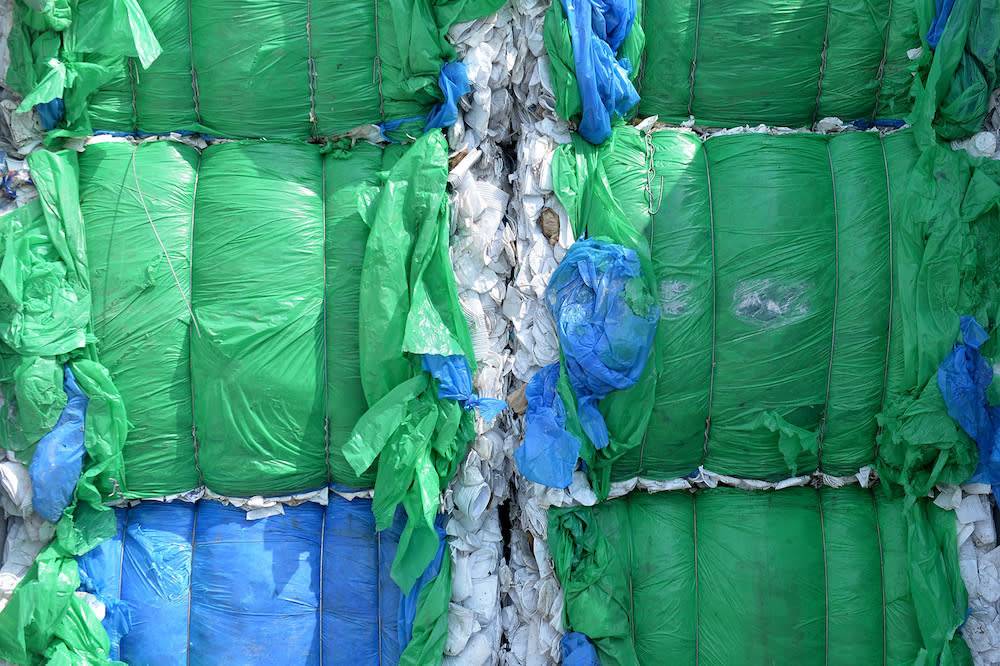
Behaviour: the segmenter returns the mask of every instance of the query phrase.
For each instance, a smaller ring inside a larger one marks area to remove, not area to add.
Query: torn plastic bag
[[[642,374],[654,340],[660,311],[642,279],[639,260],[635,251],[606,241],[588,239],[574,243],[552,276],[546,290],[546,304],[556,323],[570,383],[578,399],[578,413],[582,428],[598,450],[609,444],[607,427],[597,407],[598,401],[614,390],[626,389],[634,385]]]
[[[455,124],[458,119],[458,103],[460,98],[471,90],[468,78],[466,64],[461,62],[446,62],[441,67],[438,84],[444,97],[443,101],[434,106],[428,115],[425,127],[425,132],[435,128],[446,128]]]
[[[979,349],[990,337],[973,317],[963,316],[960,321],[964,344],[956,344],[940,366],[938,373],[938,384],[948,409],[948,414],[958,422],[966,433],[976,441],[979,449],[979,464],[970,482],[992,484],[995,495],[1000,492],[1000,406],[989,405],[986,393],[994,374],[992,365],[982,356]]]
[[[468,411],[478,409],[485,422],[491,423],[502,410],[506,409],[507,405],[503,400],[479,397],[472,389],[472,380],[467,359],[460,355],[443,356],[432,354],[427,354],[422,356],[422,367],[439,381],[438,397],[442,399],[456,400]]]
[[[565,405],[557,390],[560,377],[560,363],[553,363],[538,371],[528,383],[525,394],[527,406],[523,444],[513,453],[519,472],[531,481],[556,488],[567,488],[571,483],[582,443],[566,429],[567,417]]]
[[[67,395],[67,403],[54,429],[40,440],[32,458],[29,469],[32,481],[32,501],[35,511],[48,521],[54,523],[58,522],[63,512],[72,500],[76,485],[82,470],[84,456],[86,452],[84,441],[84,418],[88,400],[81,391],[70,368],[65,366],[64,389]]]

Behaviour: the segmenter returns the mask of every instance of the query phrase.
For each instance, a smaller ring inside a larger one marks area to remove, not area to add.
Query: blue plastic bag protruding
[[[955,344],[952,350],[941,364],[938,371],[938,384],[950,415],[977,444],[979,449],[979,465],[971,481],[992,484],[996,495],[1000,489],[1000,441],[1000,406],[990,406],[985,393],[993,378],[993,368],[978,350],[990,337],[973,317],[963,316],[960,320],[964,344]]]
[[[601,666],[596,650],[586,635],[578,632],[568,632],[561,638],[562,660],[563,666]]]
[[[82,470],[83,459],[86,452],[84,436],[85,412],[89,401],[79,387],[70,368],[66,366],[64,370],[64,380],[63,387],[67,395],[67,403],[53,429],[40,440],[30,463],[29,472],[32,483],[32,498],[34,510],[46,520],[53,523],[57,522],[72,500],[76,485]]]
[[[520,473],[531,481],[552,487],[565,488],[571,484],[581,442],[565,429],[566,413],[564,404],[557,391],[560,369],[559,363],[553,363],[536,373],[529,382],[525,394],[527,402],[524,442],[513,454]]]
[[[944,32],[949,17],[954,6],[955,0],[935,0],[935,9],[936,13],[927,34],[927,42],[932,49],[936,49]]]
[[[617,59],[617,52],[629,34],[637,12],[637,0],[561,0],[569,25],[582,111],[578,132],[585,140],[598,145],[610,136],[611,115],[623,116],[640,101],[640,97],[629,78],[633,65],[627,58]]]
[[[641,277],[641,267],[637,253],[620,245],[589,239],[578,241],[572,246],[552,276],[546,291],[546,304],[557,324],[557,330],[570,384],[578,399],[578,416],[583,430],[598,450],[610,443],[606,425],[597,407],[597,402],[612,391],[630,388],[640,379],[651,350],[659,318],[659,310]]]
[[[34,108],[38,114],[40,122],[45,130],[53,130],[63,118],[65,114],[65,106],[63,98],[55,98],[47,102],[36,104]]]
[[[472,378],[466,358],[461,355],[445,356],[425,353],[422,358],[423,369],[430,373],[440,384],[438,397],[442,399],[450,399],[458,401],[466,410],[471,411],[478,408],[481,416],[487,423],[492,422],[507,405],[503,400],[479,397],[472,389]]]
[[[467,74],[467,65],[463,62],[445,62],[441,68],[438,81],[439,86],[444,96],[444,101],[434,106],[428,115],[425,127],[425,132],[435,128],[447,128],[456,123],[458,119],[458,101],[461,96],[470,92],[470,85]]]

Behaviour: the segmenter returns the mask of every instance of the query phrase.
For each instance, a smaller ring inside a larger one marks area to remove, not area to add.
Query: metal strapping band
[[[825,31],[823,45],[821,55],[820,70],[817,85],[817,92],[815,101],[814,110],[812,115],[811,124],[814,126],[817,120],[822,92],[822,85],[827,64],[827,60],[829,40],[829,35],[831,12],[831,1],[828,0],[827,7]]]
[[[704,465],[707,459],[708,447],[710,438],[712,411],[714,399],[714,386],[717,360],[716,356],[717,336],[717,273],[715,239],[714,212],[712,197],[712,189],[706,144],[702,142],[702,150],[705,164],[709,204],[712,266],[712,348],[708,411],[706,423],[701,465]]]
[[[895,281],[894,270],[894,243],[892,211],[892,203],[890,177],[884,143],[882,137],[878,136],[883,157],[883,162],[886,178],[886,188],[889,244],[888,251],[889,285],[888,324],[886,338],[886,351],[883,375],[883,384],[880,405],[880,413],[884,410],[887,393],[887,383],[890,358],[892,326],[893,326]],[[882,426],[878,426],[878,434],[882,432]],[[878,452],[878,445],[876,440],[876,460]]]
[[[694,50],[689,77],[689,87],[688,116],[694,116],[693,109],[694,90],[699,44],[700,30],[701,0],[698,0],[696,12],[695,37],[694,42]]]
[[[880,95],[883,84],[885,66],[887,59],[888,43],[889,39],[893,5],[891,0],[889,0],[883,51],[882,55],[876,76],[877,83],[871,119],[873,123],[877,117],[880,99]]]
[[[830,394],[837,328],[837,318],[839,306],[839,281],[840,277],[839,268],[839,219],[836,182],[833,162],[829,142],[828,140],[826,146],[829,161],[833,198],[835,257],[835,286],[830,349],[824,407],[821,419],[818,440],[817,463],[817,470],[822,472],[822,457],[828,414],[830,406]]]

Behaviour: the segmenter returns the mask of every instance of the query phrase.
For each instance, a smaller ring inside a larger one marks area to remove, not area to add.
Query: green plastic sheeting
[[[1000,0],[957,0],[936,52],[925,39],[935,14],[934,0],[844,0],[827,3],[805,3],[788,0],[742,3],[738,6],[694,0],[643,0],[632,32],[617,54],[633,63],[633,81],[642,98],[637,110],[640,116],[658,115],[663,122],[681,123],[693,116],[698,126],[725,127],[759,123],[795,127],[808,126],[825,117],[836,116],[844,120],[909,119],[915,104],[931,117],[941,138],[952,139],[972,134],[981,127],[1000,68]],[[578,122],[581,111],[570,32],[560,2],[554,2],[546,18],[545,39],[550,58],[557,113]],[[924,93],[925,82],[938,88],[933,96]],[[670,35],[669,39],[645,40],[644,35]]]
[[[442,65],[457,58],[445,35],[451,25],[494,13],[503,0],[388,0],[384,2],[312,2],[308,0],[216,0],[194,3],[183,0],[78,0],[79,6],[57,23],[21,4],[12,53],[25,70],[8,79],[12,87],[30,98],[21,109],[65,95],[54,79],[65,80],[72,89],[66,96],[67,118],[55,135],[87,135],[91,130],[158,134],[184,130],[234,138],[305,139],[343,134],[361,124],[410,119],[415,132],[422,130],[422,118],[444,97],[437,83]],[[97,39],[101,25],[114,39]]]
[[[80,206],[85,219],[93,292],[93,323],[99,357],[112,374],[127,406],[130,429],[123,457],[129,473],[128,493],[138,495],[163,494],[199,485],[192,429],[190,366],[191,236],[199,153],[193,148],[178,143],[156,142],[134,148],[120,143],[95,144],[80,155]]]
[[[426,384],[425,409],[437,404],[436,391],[419,366],[419,353],[469,354],[463,342],[467,336],[448,255],[447,164],[443,136],[427,136],[412,150],[360,144],[350,149],[303,144],[243,141],[212,145],[200,152],[185,144],[162,141],[135,145],[122,141],[93,144],[81,155],[81,200],[87,228],[91,280],[95,286],[94,325],[100,357],[110,369],[125,402],[131,427],[125,451],[130,498],[182,493],[203,483],[215,492],[234,495],[279,494],[319,488],[329,481],[352,488],[378,486],[375,465],[345,458],[345,446],[368,408],[411,379]],[[442,439],[450,469],[471,439],[464,426],[460,444]],[[402,470],[418,463],[409,459],[391,473],[396,495],[410,487]],[[448,402],[449,424],[466,423],[456,403]],[[402,419],[408,398],[389,401]]]
[[[968,648],[956,631],[965,619],[967,594],[959,572],[953,515],[924,500],[915,504],[856,487],[793,488],[775,492],[753,492],[724,488],[687,492],[631,495],[590,507],[550,509],[548,535],[556,573],[564,589],[564,617],[567,630],[582,632],[594,642],[603,666],[638,664],[831,664],[972,664]]]
[[[658,294],[661,313],[656,343],[646,372],[635,387],[610,394],[601,404],[611,435],[612,445],[598,452],[588,445],[582,451],[598,487],[637,476],[662,479],[689,475],[702,465],[721,474],[773,480],[818,470],[835,475],[849,475],[881,458],[893,480],[910,483],[924,469],[923,484],[946,477],[960,483],[976,458],[971,442],[949,419],[936,386],[936,370],[958,333],[959,315],[996,316],[995,263],[1000,244],[997,214],[1000,168],[943,148],[920,152],[908,130],[886,136],[860,131],[836,135],[727,134],[705,140],[685,130],[640,131],[622,125],[600,149],[580,140],[559,150],[553,160],[555,192],[568,211],[576,234],[608,239],[639,251],[650,293]],[[562,395],[570,405],[572,429],[575,400],[564,381]]]
[[[108,371],[96,361],[90,317],[91,284],[89,277],[83,219],[79,205],[76,154],[42,152],[30,154],[27,161],[41,198],[4,217],[0,291],[0,383],[7,407],[2,424],[3,447],[13,449],[21,460],[28,464],[38,440],[54,426],[66,401],[62,386],[63,365],[68,363],[88,400],[84,440],[87,453],[73,500],[56,527],[56,539],[42,551],[0,615],[0,659],[27,664],[107,664],[109,641],[103,627],[85,602],[74,595],[80,581],[74,555],[83,553],[115,532],[114,514],[103,503],[121,496],[120,489],[126,485],[122,451],[127,425],[124,407]]]

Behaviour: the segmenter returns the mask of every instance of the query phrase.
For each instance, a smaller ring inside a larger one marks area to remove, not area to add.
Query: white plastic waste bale
[[[544,42],[544,24],[545,14],[551,4],[549,0],[512,0],[514,9],[514,45],[516,53],[512,77],[512,89],[516,102],[514,118],[514,129],[524,137],[539,120],[557,121],[565,125],[565,121],[559,120],[555,110],[555,97],[553,93],[549,59]]]
[[[938,493],[934,501],[941,508],[954,511],[958,535],[960,571],[969,595],[969,617],[962,630],[962,634],[970,648],[977,666],[1000,666],[1000,615],[998,611],[1000,600],[1000,558],[994,514],[996,505],[989,484],[967,484],[963,486],[942,485],[938,487]]]
[[[466,64],[472,94],[463,97],[459,104],[459,122],[448,130],[450,144],[453,150],[470,150],[479,146],[487,139],[498,144],[509,140],[512,127],[513,103],[510,87],[511,73],[514,65],[513,36],[513,10],[509,2],[492,15],[453,26],[447,36],[458,52],[460,60]]]
[[[507,395],[510,370],[513,364],[510,347],[510,325],[502,310],[515,257],[513,228],[504,221],[511,197],[503,153],[493,136],[506,136],[510,121],[493,115],[488,123],[459,134],[460,146],[451,145],[453,153],[449,177],[451,212],[451,257],[455,272],[460,302],[469,325],[477,368],[473,381],[475,392],[484,397],[503,399]],[[477,435],[455,478],[445,491],[444,506],[450,517],[447,527],[453,566],[453,589],[445,658],[448,663],[468,666],[497,665],[501,640],[500,604],[502,572],[505,568],[498,507],[508,498],[511,467],[504,448],[504,433],[509,430],[509,415],[503,412],[491,425],[476,417]],[[470,35],[493,34],[499,29],[495,25],[476,27],[467,28]],[[466,113],[464,119],[483,123],[483,118]],[[475,80],[475,71],[487,71],[480,67],[469,74]],[[496,72],[505,68],[499,65],[488,71]]]

